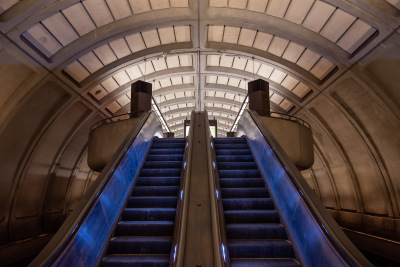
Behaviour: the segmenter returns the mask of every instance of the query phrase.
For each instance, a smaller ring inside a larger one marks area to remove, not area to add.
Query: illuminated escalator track
[[[299,262],[296,260],[294,250],[292,245],[288,238],[285,226],[281,223],[279,214],[270,195],[245,138],[215,138],[214,141],[223,205],[228,249],[230,258],[231,267],[244,266],[300,266]]]
[[[137,266],[160,267],[169,265],[172,241],[173,241],[175,218],[179,189],[181,178],[182,166],[185,144],[185,139],[171,138],[160,139],[156,138],[153,142],[135,185],[124,209],[113,236],[109,242],[105,255],[102,261],[102,266]]]

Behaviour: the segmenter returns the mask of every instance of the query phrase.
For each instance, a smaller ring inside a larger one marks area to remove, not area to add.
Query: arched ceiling
[[[183,120],[190,116],[191,110],[208,110],[210,117],[215,117],[219,124],[219,134],[225,134],[231,127],[247,92],[247,82],[261,77],[270,83],[271,110],[282,113],[294,114],[362,58],[374,47],[383,41],[398,25],[392,14],[399,14],[400,0],[377,1],[337,0],[178,0],[68,0],[62,1],[0,0],[0,20],[8,23],[2,24],[1,32],[25,51],[31,57],[72,88],[101,112],[108,116],[129,112],[130,102],[130,84],[138,79],[153,83],[153,96],[171,129],[180,137],[183,133]]]

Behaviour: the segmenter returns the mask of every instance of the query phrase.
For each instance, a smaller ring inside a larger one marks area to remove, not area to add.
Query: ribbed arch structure
[[[193,106],[197,110],[204,110],[206,106],[231,110],[240,105],[246,93],[246,83],[255,78],[263,78],[270,83],[271,91],[270,96],[272,110],[282,113],[294,113],[302,107],[307,98],[312,98],[326,82],[336,76],[350,64],[361,48],[374,41],[374,37],[380,29],[367,13],[364,18],[357,16],[339,6],[321,1],[233,0],[188,1],[166,0],[87,0],[83,1],[64,1],[54,5],[42,6],[45,11],[40,15],[29,17],[29,24],[23,22],[19,32],[23,46],[36,52],[39,61],[56,69],[60,78],[74,84],[79,92],[108,116],[127,111],[131,99],[129,89],[131,83],[139,79],[154,83],[153,94],[163,113],[175,108],[178,115],[179,109]],[[246,16],[254,18],[250,23]],[[223,18],[229,16],[229,23]]]
[[[87,139],[91,125],[104,118],[130,112],[130,85],[140,79],[153,84],[153,97],[170,127],[177,137],[183,136],[183,120],[189,118],[192,110],[207,110],[210,118],[218,120],[218,134],[223,136],[230,130],[247,92],[247,83],[255,79],[263,79],[269,82],[271,111],[300,117],[310,123],[314,133],[315,165],[303,174],[310,185],[339,222],[346,227],[387,238],[394,236],[399,240],[398,221],[400,215],[399,140],[394,134],[400,131],[399,57],[400,41],[400,5],[398,0],[366,1],[350,0],[38,0],[0,0],[0,154],[2,185],[0,189],[0,245],[26,240],[36,233],[51,232],[57,228],[97,176],[86,165]]]

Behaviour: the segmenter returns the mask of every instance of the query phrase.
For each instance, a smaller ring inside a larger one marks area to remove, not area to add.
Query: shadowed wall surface
[[[218,121],[218,134],[223,137],[230,129],[247,92],[247,82],[260,78],[270,82],[270,110],[296,116],[310,123],[314,136],[314,166],[302,173],[317,195],[342,227],[356,232],[400,242],[400,137],[398,133],[400,129],[400,13],[398,1],[314,0],[283,1],[277,0],[215,0],[205,1],[147,0],[111,1],[107,0],[63,1],[50,0],[0,1],[0,259],[15,261],[35,254],[62,223],[97,176],[87,165],[87,144],[90,126],[106,117],[130,112],[130,84],[140,79],[152,83],[154,98],[176,137],[183,136],[183,121],[193,109],[208,111],[208,115]]]

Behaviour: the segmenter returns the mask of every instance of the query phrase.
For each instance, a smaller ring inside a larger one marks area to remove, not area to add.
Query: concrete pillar
[[[248,83],[249,106],[249,110],[255,111],[261,116],[270,116],[270,110],[269,87],[269,83],[261,79],[259,79]]]
[[[152,87],[152,85],[153,84],[142,81],[139,80],[131,85],[131,113],[132,113],[131,117],[133,118],[138,117],[142,114],[146,112],[151,110]]]

